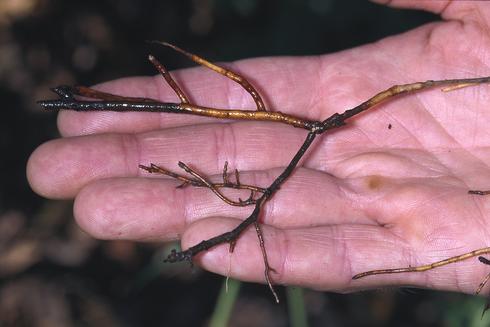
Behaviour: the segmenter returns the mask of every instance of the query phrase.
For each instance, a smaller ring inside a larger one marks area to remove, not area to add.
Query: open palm
[[[459,263],[423,273],[375,276],[352,282],[352,275],[366,270],[420,265],[487,246],[490,236],[486,221],[490,213],[489,198],[467,194],[468,190],[489,187],[490,138],[487,129],[490,119],[490,85],[482,85],[444,93],[435,89],[397,98],[351,119],[347,126],[319,137],[306,156],[302,165],[263,208],[264,236],[275,282],[342,291],[386,285],[406,285],[473,292],[489,268],[475,261]],[[190,188],[176,189],[177,181],[152,176],[138,169],[138,164],[154,163],[173,170],[179,160],[191,165],[208,176],[219,175],[225,162],[241,171],[241,181],[261,186],[268,186],[282,170],[303,142],[305,131],[285,125],[263,122],[225,122],[192,116],[152,113],[88,113],[60,112],[59,127],[64,138],[44,143],[31,156],[27,173],[33,189],[42,195],[53,198],[76,197],[75,216],[82,227],[96,237],[105,239],[168,240],[182,238],[183,248],[229,230],[250,213],[250,208],[233,208],[220,201],[209,190]],[[354,106],[392,85],[432,79],[467,78],[490,75],[490,33],[490,8],[483,3],[438,1],[416,4],[441,13],[446,21],[427,25],[407,33],[344,52],[319,57],[250,59],[234,63],[233,68],[249,78],[262,92],[270,109],[311,119],[320,120]],[[199,256],[196,260],[206,269],[244,280],[263,281],[262,258],[254,231],[249,231],[240,238],[232,256],[226,246],[219,246]],[[247,93],[231,81],[215,76],[201,67],[174,73],[196,103],[221,108],[252,108],[254,104]],[[153,78],[128,78],[100,85],[102,90],[125,95],[150,97],[165,101],[174,100],[171,91],[158,76]]]

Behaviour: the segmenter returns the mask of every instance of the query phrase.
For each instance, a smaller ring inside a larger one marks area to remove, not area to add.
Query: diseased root
[[[196,187],[205,187],[211,190],[219,198],[226,203],[233,206],[245,206],[255,204],[256,200],[256,193],[265,193],[265,189],[260,187],[240,183],[239,174],[237,168],[235,171],[235,182],[230,182],[227,170],[228,162],[225,162],[222,175],[223,181],[222,183],[213,183],[208,180],[202,175],[182,162],[177,165],[189,174],[194,177],[194,179],[174,173],[166,169],[151,163],[150,166],[139,165],[140,168],[150,173],[155,173],[171,177],[182,182],[177,188],[182,188],[188,186],[188,185]],[[226,196],[218,190],[222,188],[227,188],[241,190],[247,190],[251,192],[249,196],[245,201],[238,197],[238,201],[235,201]]]
[[[481,255],[490,253],[490,247],[486,247],[466,253],[461,255],[455,256],[439,261],[425,265],[412,267],[413,266],[408,267],[387,269],[382,269],[369,271],[360,273],[353,276],[352,279],[356,280],[362,278],[369,276],[385,274],[390,274],[412,272],[424,272],[439,267],[447,265],[453,263],[458,262]],[[479,286],[476,293],[478,294],[486,283],[486,281]],[[479,260],[484,263],[487,263],[488,260],[484,262],[485,258],[479,256]]]
[[[278,122],[307,130],[307,134],[303,144],[281,174],[266,188],[244,184],[240,182],[238,171],[235,171],[235,182],[230,181],[225,164],[221,183],[213,183],[194,169],[179,161],[179,167],[192,177],[180,175],[152,163],[148,166],[140,165],[139,167],[147,172],[165,175],[182,182],[181,186],[206,187],[227,204],[234,206],[253,206],[253,212],[232,230],[203,241],[183,251],[172,250],[165,262],[190,261],[198,254],[220,244],[229,243],[231,253],[239,237],[250,225],[254,225],[263,257],[265,280],[274,296],[275,300],[280,302],[274,289],[271,274],[274,270],[269,263],[266,248],[259,221],[262,206],[269,200],[293,172],[316,137],[332,129],[338,128],[346,124],[346,120],[397,96],[434,87],[441,87],[443,91],[452,91],[461,88],[490,82],[490,77],[429,81],[392,86],[355,107],[333,115],[322,121],[313,121],[275,111],[268,111],[259,93],[246,78],[235,72],[217,65],[168,43],[153,41],[178,51],[193,61],[231,79],[243,87],[253,98],[256,108],[252,110],[238,109],[222,109],[205,107],[193,104],[178,85],[164,66],[152,54],[148,58],[179,98],[179,103],[163,102],[149,98],[126,97],[107,93],[81,86],[60,86],[52,89],[60,99],[37,102],[45,109],[56,110],[64,109],[80,111],[118,111],[155,112],[197,115],[225,119]],[[424,271],[490,252],[490,248],[484,248],[424,266],[370,271],[355,275],[354,280],[372,275],[383,274]],[[245,200],[232,200],[221,192],[222,188],[227,188],[250,191],[250,196]],[[490,277],[489,274],[476,291],[480,292]],[[471,194],[490,194],[490,191],[470,191]],[[488,264],[487,258],[479,257],[481,262]]]
[[[478,256],[478,260],[483,264],[490,265],[490,261],[481,255],[490,253],[490,247],[478,249],[461,255],[454,256],[440,261],[435,262],[425,265],[413,267],[409,267],[386,269],[382,269],[369,271],[360,273],[353,276],[352,279],[355,280],[366,277],[375,275],[390,274],[400,273],[415,272],[422,272],[430,270],[453,263],[458,262],[472,258]],[[490,278],[490,272],[485,277],[480,283],[475,292],[475,296],[479,294]],[[490,308],[490,299],[488,299],[484,309],[481,316]],[[472,193],[475,194],[481,194],[479,193]]]

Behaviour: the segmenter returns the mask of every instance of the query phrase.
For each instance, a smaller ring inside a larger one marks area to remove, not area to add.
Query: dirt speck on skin
[[[372,175],[374,176],[370,176],[366,177],[366,181],[365,182],[367,186],[370,190],[376,190],[381,188],[384,184],[384,179],[382,176],[376,175]]]

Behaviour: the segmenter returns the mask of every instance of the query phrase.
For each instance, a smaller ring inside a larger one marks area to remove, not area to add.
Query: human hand
[[[354,118],[343,128],[319,137],[301,166],[263,208],[265,242],[275,282],[339,291],[398,284],[473,292],[486,271],[486,266],[476,262],[465,262],[422,273],[378,276],[352,281],[352,275],[366,270],[424,264],[485,246],[489,233],[485,223],[489,198],[467,195],[467,189],[490,187],[490,178],[485,176],[489,138],[485,131],[490,114],[484,105],[490,94],[490,86],[482,85],[444,93],[434,90],[401,97]],[[267,122],[224,122],[192,116],[151,113],[79,113],[64,111],[59,114],[59,129],[64,138],[48,142],[34,152],[28,164],[28,178],[35,192],[50,198],[75,198],[75,216],[79,224],[92,235],[103,239],[166,240],[181,238],[184,248],[233,228],[249,213],[250,208],[233,208],[223,203],[208,190],[191,188],[175,189],[176,181],[156,178],[138,169],[138,164],[154,163],[172,169],[179,160],[188,163],[207,175],[219,175],[225,161],[241,170],[241,181],[262,186],[269,185],[289,161],[304,139],[305,131]],[[490,72],[484,64],[490,52],[490,41],[483,30],[490,19],[490,10],[481,3],[413,2],[434,11],[445,8],[442,14],[446,21],[427,25],[410,32],[359,48],[321,57],[253,59],[237,62],[234,67],[250,79],[262,92],[270,109],[318,120],[352,107],[391,85],[425,80],[485,76]],[[232,256],[225,245],[199,255],[196,261],[206,269],[244,280],[263,281],[262,257],[254,231],[250,230],[239,238]],[[200,68],[180,71],[175,74],[185,85],[195,103],[221,108],[254,108],[250,96],[237,85]],[[174,100],[170,90],[158,76],[154,78],[128,78],[101,85],[101,90],[131,96],[144,96],[166,101]]]

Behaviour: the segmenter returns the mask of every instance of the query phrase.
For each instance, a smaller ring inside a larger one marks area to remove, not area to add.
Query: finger
[[[209,189],[192,187],[176,188],[180,183],[170,179],[130,178],[111,178],[97,181],[83,188],[76,198],[74,211],[76,220],[83,229],[95,237],[104,239],[155,240],[166,240],[178,238],[191,223],[197,220],[219,215],[242,219],[248,216],[252,210],[252,206],[242,207],[232,207],[217,198]],[[288,228],[343,223],[357,223],[374,224],[373,220],[363,215],[360,198],[345,196],[343,189],[348,190],[347,186],[343,186],[334,178],[311,170],[301,169],[286,183],[287,187],[278,191],[274,197],[263,206],[263,221],[273,226]],[[268,172],[245,173],[241,175],[242,182],[251,181],[255,184],[267,186],[280,171],[276,169]],[[235,192],[228,196],[238,200],[239,196],[246,198],[249,192]],[[290,205],[294,202],[295,206]]]
[[[97,135],[60,139],[48,142],[39,147],[32,155],[28,163],[27,175],[33,189],[44,196],[56,198],[73,197],[79,189],[91,181],[101,178],[128,176],[136,176],[145,173],[138,168],[139,164],[158,164],[172,170],[180,160],[192,166],[205,175],[220,174],[226,160],[230,166],[243,170],[257,170],[286,165],[299,147],[306,132],[285,126],[272,130],[265,124],[247,122],[243,123],[205,125],[138,134],[115,134]]]
[[[47,142],[36,149],[31,155],[27,164],[27,178],[32,189],[37,193],[45,197],[59,199],[74,197],[81,187],[94,179],[120,176],[135,175],[137,171],[135,146],[136,142],[133,137],[122,135],[102,135],[97,137],[78,137],[67,139],[59,139]]]
[[[447,258],[448,253],[444,251],[429,253],[416,253],[405,243],[395,236],[386,228],[368,225],[345,225],[283,230],[269,226],[263,226],[264,239],[270,265],[275,271],[271,276],[275,284],[297,285],[315,289],[345,292],[362,289],[394,285],[425,287],[471,293],[475,291],[481,278],[486,274],[484,265],[473,262],[469,262],[446,266],[422,273],[408,273],[372,276],[356,280],[351,280],[354,274],[374,269],[406,267],[423,264]],[[264,264],[255,232],[253,228],[246,231],[239,239],[232,254],[230,254],[228,245],[221,245],[197,256],[196,261],[207,270],[242,280],[257,282],[264,282]],[[225,218],[211,218],[197,221],[183,235],[182,243],[184,248],[194,245],[202,240],[230,230],[240,222]]]
[[[244,60],[228,65],[245,76],[250,76],[250,81],[260,90],[266,101],[268,108],[275,111],[279,110],[285,113],[300,113],[303,118],[322,118],[316,116],[319,109],[312,106],[312,97],[317,96],[316,91],[312,86],[319,83],[316,79],[318,75],[319,60],[313,57],[308,58],[269,58]],[[177,114],[159,113],[140,113],[88,112],[82,113],[67,111],[62,111],[59,116],[58,126],[62,135],[69,136],[113,132],[121,133],[138,132],[215,121],[208,118]],[[220,108],[254,110],[255,105],[250,95],[236,83],[224,77],[203,68],[195,68],[177,71],[172,73],[190,98],[191,102],[199,105]],[[177,97],[160,76],[144,77],[126,78],[110,82],[97,86],[100,90],[125,96],[146,97],[166,102],[178,102]]]

